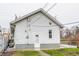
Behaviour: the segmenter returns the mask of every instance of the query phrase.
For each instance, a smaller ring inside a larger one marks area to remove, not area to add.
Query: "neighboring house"
[[[8,30],[8,29],[0,27],[0,50],[4,49],[8,41],[10,33]]]
[[[10,38],[10,32],[3,32],[3,36],[4,44],[4,48],[7,46],[9,38]]]
[[[30,13],[19,18],[18,18],[10,23],[11,30],[12,36],[13,40],[14,38],[15,45],[15,49],[46,49],[59,48],[60,46],[60,31],[62,27],[63,29],[63,25],[60,23],[53,17],[47,13],[47,12],[40,8],[40,9],[34,11]]]
[[[2,50],[3,46],[3,40],[2,29],[0,25],[0,50]]]

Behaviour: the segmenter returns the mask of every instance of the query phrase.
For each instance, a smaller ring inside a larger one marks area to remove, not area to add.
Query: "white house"
[[[19,18],[18,18],[10,23],[11,30],[12,36],[13,40],[14,38],[15,45],[15,49],[47,49],[58,48],[60,45],[60,31],[62,27],[63,29],[63,25],[56,20],[55,18],[50,15],[44,10],[41,8],[39,9],[34,11],[30,13]]]

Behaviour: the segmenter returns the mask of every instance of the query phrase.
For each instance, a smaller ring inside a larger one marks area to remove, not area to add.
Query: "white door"
[[[35,45],[34,43],[35,50],[40,50],[40,46],[39,35],[35,35]]]

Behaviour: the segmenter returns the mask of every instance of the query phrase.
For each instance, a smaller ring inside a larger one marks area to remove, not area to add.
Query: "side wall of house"
[[[31,21],[31,30],[32,28],[31,33],[31,41],[32,39],[34,43],[35,41],[36,43],[37,39],[39,39],[40,45],[41,50],[43,48],[47,49],[45,48],[49,49],[47,48],[58,48],[60,45],[60,29],[58,25],[55,25],[57,24],[53,22],[47,17],[43,14],[41,13],[37,13],[39,14],[36,14],[32,16],[29,18]],[[52,30],[52,38],[49,38],[49,30]],[[36,35],[39,35],[39,38],[37,38],[36,39]],[[51,24],[52,25],[49,24],[50,22]],[[39,19],[39,17],[40,17],[40,18]]]
[[[18,22],[15,27],[14,38],[15,44],[15,48],[18,49],[30,48],[34,48],[33,45],[34,47],[33,43],[30,43],[30,46],[26,44],[29,44],[27,37],[26,39],[27,33],[27,19],[24,20],[19,22]]]
[[[60,30],[59,26],[58,26],[47,17],[41,13],[38,13],[28,18],[30,22],[30,26],[29,29],[30,27],[29,34],[29,39],[26,38],[27,34],[27,19],[21,21],[16,24],[14,38],[15,40],[16,48],[34,48],[34,44],[37,40],[36,39],[36,35],[39,35],[39,39],[38,37],[40,44],[40,48],[55,48],[59,47],[60,41]],[[49,30],[52,30],[52,37],[50,40],[49,35]],[[50,22],[51,24],[52,25],[49,24]],[[27,45],[28,44],[30,45]]]

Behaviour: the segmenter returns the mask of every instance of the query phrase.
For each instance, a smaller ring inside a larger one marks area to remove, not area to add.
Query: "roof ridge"
[[[10,22],[11,24],[15,22],[19,21],[19,19],[26,17],[24,16],[31,14],[36,11],[38,12],[42,10],[43,10],[43,8],[39,8],[39,9],[33,11],[28,13],[29,14],[26,14],[18,18],[17,19]],[[28,17],[29,16],[27,16],[27,17]]]
[[[40,8],[36,10],[29,13],[25,15],[20,17],[21,18],[18,18],[10,23],[11,24],[13,24],[24,19],[25,18],[26,18],[36,13],[41,12],[50,19],[54,22],[61,27],[65,27],[57,20],[56,19],[56,18],[52,16],[48,13],[42,8]]]

